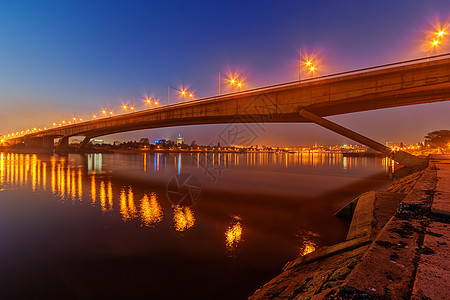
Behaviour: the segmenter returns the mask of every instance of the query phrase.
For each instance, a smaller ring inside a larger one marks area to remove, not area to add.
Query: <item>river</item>
[[[334,212],[358,195],[369,190],[380,190],[390,184],[392,161],[383,158],[345,157],[337,153],[255,153],[247,154],[225,153],[151,154],[71,154],[67,156],[5,153],[0,153],[0,298],[27,298],[46,295],[52,298],[104,298],[108,297],[147,298],[243,299],[279,273],[286,262],[322,246],[330,245],[344,240],[349,221],[333,216]]]

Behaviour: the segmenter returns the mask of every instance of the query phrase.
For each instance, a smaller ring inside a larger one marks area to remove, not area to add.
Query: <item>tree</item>
[[[139,142],[140,144],[149,145],[149,139],[147,138],[141,138]]]
[[[428,133],[425,137],[425,144],[437,147],[441,149],[441,151],[443,151],[449,147],[450,143],[450,130],[436,130],[438,131],[433,131]]]

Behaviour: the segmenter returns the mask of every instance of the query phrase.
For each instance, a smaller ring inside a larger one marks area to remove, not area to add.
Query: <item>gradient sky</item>
[[[217,94],[218,72],[239,71],[247,77],[246,87],[254,87],[296,80],[299,47],[308,53],[316,53],[320,59],[320,75],[426,56],[423,46],[427,33],[438,21],[445,23],[450,14],[450,1],[379,1],[138,1],[0,0],[0,134],[21,130],[36,126],[48,126],[52,122],[70,118],[75,113],[85,116],[112,103],[130,102],[132,97],[150,95],[160,98],[162,103],[167,102],[167,86],[190,86],[197,98]],[[336,116],[330,119],[381,142],[388,141],[410,143],[420,141],[427,132],[439,129],[450,129],[450,102],[445,102]],[[332,144],[347,143],[347,139],[312,124],[265,125],[254,144],[277,145],[308,145],[316,143]],[[148,130],[105,137],[105,140],[133,140],[142,137],[175,139],[179,132],[189,141],[206,144],[214,141],[226,125],[209,125]],[[450,52],[450,41],[436,53]],[[176,102],[174,90],[170,102]]]

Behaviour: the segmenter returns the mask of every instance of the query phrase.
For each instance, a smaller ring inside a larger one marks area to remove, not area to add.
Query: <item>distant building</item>
[[[182,135],[180,134],[179,133],[177,140],[177,145],[181,145],[184,144],[184,138],[180,136]]]
[[[75,139],[70,140],[70,143],[73,144],[80,144],[82,141],[79,139],[73,138]]]
[[[94,145],[99,145],[104,144],[104,140],[96,139],[91,139],[90,142]]]
[[[399,144],[392,142],[386,142],[385,145],[390,148],[397,147],[399,146]]]

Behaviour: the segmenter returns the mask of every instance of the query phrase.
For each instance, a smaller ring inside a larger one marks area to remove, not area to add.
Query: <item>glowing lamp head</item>
[[[186,93],[185,89],[184,91],[183,89],[181,92],[181,96],[182,94],[184,96]]]
[[[102,110],[102,113],[105,114],[106,114],[106,110]]]
[[[149,105],[151,103],[151,99],[147,99],[146,101]]]
[[[235,79],[231,79],[230,82],[231,84],[235,84],[236,82],[236,80]]]
[[[189,97],[193,97],[193,94],[191,93],[189,93]]]
[[[307,61],[306,64],[306,66],[310,66],[311,65],[311,61]]]
[[[123,109],[127,109],[127,105],[123,105],[122,107]]]

